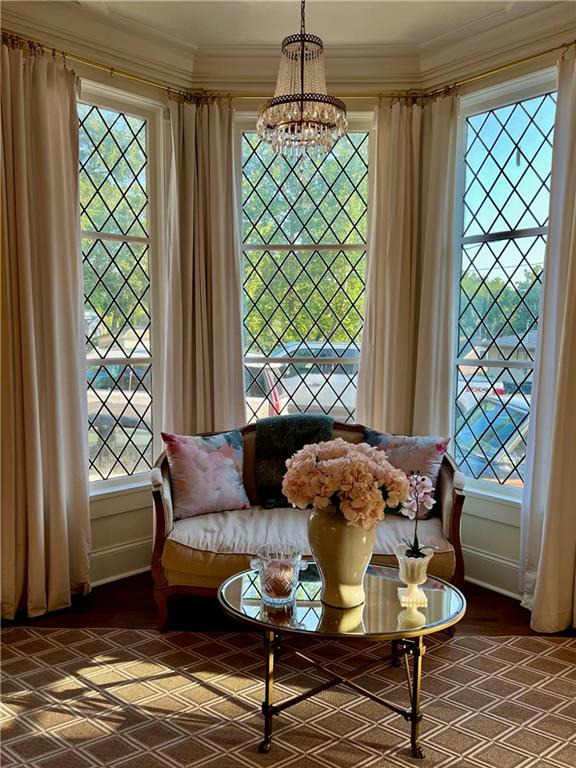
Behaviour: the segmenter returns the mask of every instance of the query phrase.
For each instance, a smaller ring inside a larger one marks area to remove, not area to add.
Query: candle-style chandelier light
[[[345,133],[347,128],[346,107],[343,101],[327,94],[324,66],[323,42],[319,37],[305,33],[305,0],[301,0],[301,33],[288,36],[282,41],[282,53],[274,97],[267,101],[259,110],[257,122],[257,133],[265,141],[271,144],[276,153],[295,158],[305,156],[321,156],[330,150],[336,141]]]

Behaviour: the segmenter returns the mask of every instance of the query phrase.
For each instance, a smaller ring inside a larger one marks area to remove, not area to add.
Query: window
[[[153,209],[150,203],[150,161],[151,133],[154,128],[151,114],[133,107],[118,108],[116,99],[101,98],[88,101],[84,92],[84,101],[78,104],[80,135],[80,170],[81,242],[84,270],[85,320],[87,352],[87,398],[88,402],[90,481],[105,480],[136,474],[150,469],[153,454],[152,399],[153,351],[151,333],[151,288],[150,261],[152,242]]]
[[[275,156],[270,146],[260,141],[255,132],[243,132],[241,136],[242,177],[242,228],[244,271],[244,339],[246,400],[249,420],[280,413],[327,413],[342,421],[354,420],[359,353],[363,321],[367,234],[369,133],[365,130],[350,130],[324,159],[299,161]]]
[[[459,242],[461,258],[456,369],[455,434],[455,455],[464,472],[472,478],[510,486],[521,486],[523,482],[535,352],[547,230],[555,98],[549,78],[539,78],[542,82],[527,86],[530,92],[515,100],[499,95],[496,102],[465,106],[463,148],[463,212]]]

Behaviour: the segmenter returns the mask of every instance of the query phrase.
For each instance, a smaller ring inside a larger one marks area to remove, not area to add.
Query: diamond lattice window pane
[[[340,420],[353,421],[355,411],[357,367],[363,320],[366,259],[364,251],[247,251],[244,256],[245,336],[247,370],[251,372],[246,388],[249,417],[298,412],[329,413]],[[256,370],[262,371],[259,380],[267,405],[252,400],[254,386],[248,386]],[[249,362],[250,357],[266,355],[269,361],[264,366]],[[322,358],[322,364],[307,362],[305,358]],[[290,364],[290,358],[303,359],[300,364]],[[339,357],[351,362],[338,364]]]
[[[151,388],[151,365],[112,365],[102,366],[89,364],[87,369],[88,375],[88,394],[90,481],[131,474],[149,469],[152,461]]]
[[[464,245],[462,253],[462,271],[460,285],[459,342],[458,357],[473,355],[479,359],[518,360],[534,360],[545,249],[545,237],[541,235],[535,237],[519,237],[512,239]]]
[[[368,133],[352,132],[338,142],[333,151],[322,160],[297,162],[276,155],[252,133],[243,134],[243,234],[245,246],[263,246],[259,248],[246,247],[244,254],[244,318],[246,403],[249,420],[281,413],[328,413],[341,420],[354,420],[360,339],[363,325],[366,256],[368,177]],[[275,248],[294,244],[318,247],[303,249]],[[357,249],[341,249],[338,245],[356,245]]]
[[[363,325],[366,254],[365,250],[351,251],[245,251],[244,256],[244,301],[245,353],[280,355],[286,344],[327,343],[341,345],[345,348],[355,344],[359,345]]]
[[[356,132],[348,134],[339,140],[330,153],[322,159],[301,161],[275,155],[271,147],[258,139],[256,133],[245,133],[242,147],[243,175],[243,214],[242,218],[243,240],[245,244],[365,244],[367,235],[368,155],[368,134]]]
[[[146,146],[146,120],[87,104],[78,104],[78,111],[80,122],[80,185],[81,229],[87,231],[147,237],[148,233],[147,157]]]
[[[84,270],[85,320],[87,339],[87,352],[89,357],[150,355],[150,309],[148,255],[148,246],[140,243],[110,241],[88,238],[82,238],[82,247]]]
[[[471,364],[458,366],[456,409],[455,446],[455,457],[463,471],[469,476],[514,485],[522,485],[526,454],[526,444],[532,387],[532,368],[489,367],[475,366]]]
[[[148,470],[152,461],[150,310],[149,246],[141,240],[148,237],[148,205],[146,140],[147,120],[87,104],[79,104],[78,109],[80,128],[80,182],[81,226],[86,234],[82,239],[87,355],[90,481],[128,475]]]
[[[469,118],[467,122],[464,228],[464,237],[501,231],[544,226],[548,220],[549,184],[556,96],[553,92],[541,96],[498,108]]]
[[[544,266],[556,95],[549,93],[468,117],[465,163],[464,221],[460,289],[457,393],[455,413],[455,454],[464,471],[472,477],[504,484],[521,485],[523,481],[533,370],[538,333],[538,318]],[[538,234],[527,230],[539,229]]]

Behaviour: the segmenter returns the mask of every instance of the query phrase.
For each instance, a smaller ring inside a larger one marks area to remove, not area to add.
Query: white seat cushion
[[[293,544],[305,555],[310,555],[307,533],[307,522],[310,511],[291,508],[280,508],[264,510],[259,507],[248,509],[207,514],[176,521],[168,539],[172,542],[191,548],[207,552],[254,555],[258,546],[265,543],[284,542]],[[374,554],[393,554],[395,547],[406,539],[412,539],[415,523],[404,516],[388,515],[378,527]],[[452,545],[443,537],[441,519],[433,516],[430,520],[420,520],[418,524],[418,537],[421,545],[433,547],[439,553],[453,550]]]
[[[174,585],[176,589],[187,585],[212,592],[228,577],[250,567],[250,561],[259,545],[276,541],[292,543],[305,555],[310,554],[307,536],[308,511],[289,508],[266,510],[257,508],[208,514],[177,521],[165,543],[161,559],[168,585]],[[428,569],[430,574],[445,579],[451,579],[455,568],[455,555],[452,545],[442,536],[442,525],[439,518],[419,521],[418,532],[420,544],[435,547],[435,552]],[[412,536],[414,523],[407,518],[389,515],[377,529],[377,538],[372,562],[385,565],[397,565],[393,547]]]

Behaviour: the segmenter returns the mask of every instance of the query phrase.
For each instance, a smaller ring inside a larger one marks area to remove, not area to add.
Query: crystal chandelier
[[[307,156],[323,156],[347,130],[346,106],[343,101],[327,94],[324,67],[323,42],[319,37],[305,33],[305,0],[301,0],[301,33],[288,36],[282,41],[282,53],[274,97],[267,101],[259,110],[257,121],[257,133],[265,141],[271,144],[275,152],[293,158]]]

